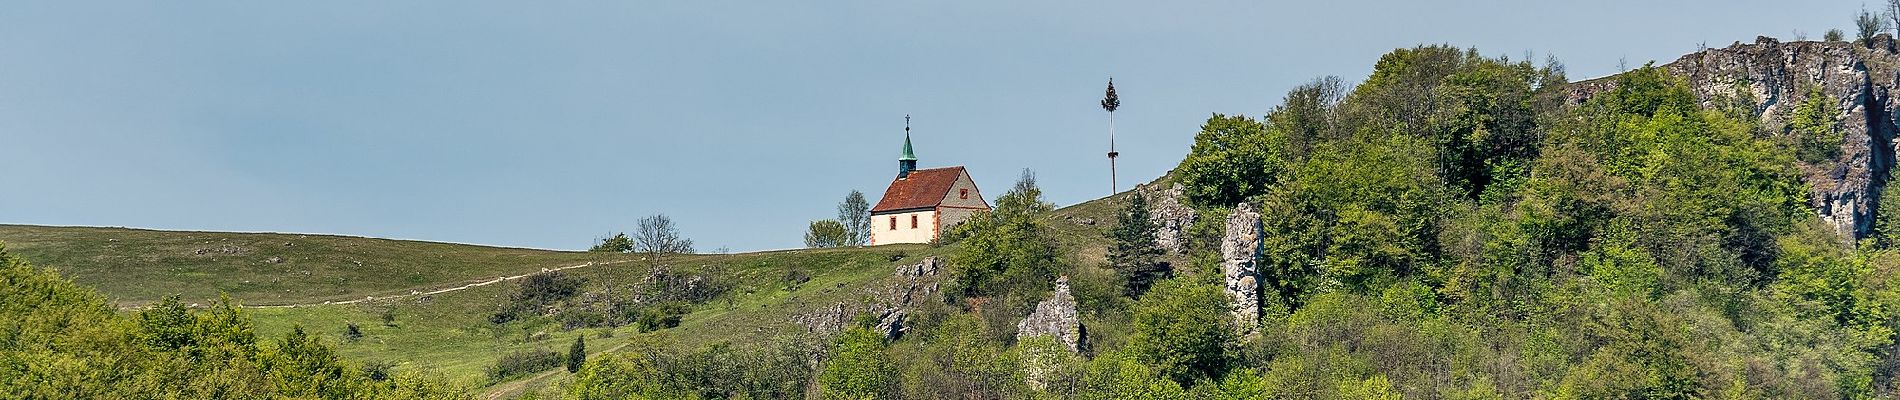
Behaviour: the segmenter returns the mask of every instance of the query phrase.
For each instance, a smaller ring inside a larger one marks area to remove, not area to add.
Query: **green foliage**
[[[691,311],[691,307],[681,302],[667,302],[651,306],[638,308],[635,312],[636,316],[634,322],[642,331],[652,331],[675,327],[679,325],[683,316]]]
[[[1346,125],[1339,114],[1338,105],[1343,100],[1347,87],[1338,77],[1328,76],[1296,87],[1288,92],[1281,104],[1267,114],[1265,123],[1273,129],[1283,132],[1288,143],[1286,149],[1291,159],[1303,158],[1320,142],[1350,136],[1350,132],[1345,132]]]
[[[909,398],[1016,398],[1026,392],[1024,371],[1015,353],[1004,351],[1000,343],[991,339],[991,327],[969,314],[957,314],[949,317],[936,326],[920,342],[909,346],[893,347],[892,352],[894,358],[902,360],[902,393]]]
[[[585,363],[587,356],[585,342],[585,335],[577,336],[575,341],[568,351],[565,365],[568,372],[573,373],[578,372]]]
[[[694,398],[683,393],[665,388],[657,377],[659,370],[649,358],[633,352],[625,352],[598,358],[586,364],[576,376],[565,392],[568,398],[584,400],[601,400],[639,398]]]
[[[1829,42],[1838,42],[1844,40],[1844,32],[1837,28],[1832,28],[1825,32],[1823,39]]]
[[[1185,399],[1189,396],[1176,381],[1169,379],[1164,368],[1157,368],[1156,364],[1144,361],[1137,356],[1119,352],[1101,355],[1083,365],[1077,377],[1073,379],[1076,383],[1070,398],[1081,399]]]
[[[957,296],[986,296],[1020,289],[1037,293],[1048,288],[1059,269],[1058,249],[1054,240],[1045,233],[1044,215],[1054,208],[1043,200],[1032,171],[1024,170],[1022,176],[1011,190],[998,198],[996,208],[990,212],[979,212],[963,223],[957,225],[947,235],[960,246],[949,259],[953,280],[948,292]]]
[[[1863,7],[1856,16],[1854,20],[1857,31],[1857,38],[1864,45],[1871,46],[1873,38],[1887,27],[1887,21],[1876,14],[1868,10]]]
[[[487,375],[490,380],[497,382],[520,376],[548,370],[562,366],[565,358],[562,353],[543,349],[517,351],[506,354],[497,359],[495,363],[487,369]]]
[[[1796,151],[1797,159],[1809,163],[1816,163],[1837,158],[1841,153],[1840,145],[1843,139],[1836,127],[1836,111],[1828,96],[1817,85],[1806,91],[1806,98],[1797,104],[1790,116],[1786,129]]]
[[[894,392],[895,371],[885,350],[883,339],[868,329],[861,327],[854,327],[845,331],[837,341],[835,356],[827,362],[817,377],[821,397],[828,399],[877,399],[890,397]]]
[[[579,294],[585,279],[559,271],[550,271],[530,275],[522,280],[521,282],[490,318],[493,323],[503,323],[537,313],[549,305],[570,298]]]
[[[633,241],[624,233],[616,233],[616,234],[599,239],[599,241],[587,251],[594,252],[602,252],[625,253],[633,251],[634,247]]]
[[[1117,271],[1124,283],[1124,293],[1129,297],[1138,297],[1157,281],[1168,277],[1172,271],[1170,265],[1158,259],[1164,253],[1155,240],[1156,227],[1150,219],[1146,198],[1140,194],[1126,196],[1126,205],[1117,214],[1116,225],[1106,234],[1111,241],[1107,256],[1109,267]]]
[[[1275,188],[1262,198],[1263,247],[1270,256],[1263,260],[1266,287],[1277,297],[1277,302],[1296,307],[1308,294],[1341,289],[1358,290],[1392,278],[1418,272],[1436,252],[1436,236],[1440,223],[1436,213],[1448,200],[1431,173],[1428,149],[1414,139],[1396,136],[1381,138],[1364,138],[1324,143],[1298,167],[1291,180]]]
[[[1893,180],[1892,172],[1883,184],[1883,187],[1877,198],[1877,205],[1874,211],[1874,220],[1872,230],[1869,235],[1876,247],[1884,249],[1895,248],[1900,242],[1900,181]]]
[[[384,307],[378,316],[384,326],[389,327],[395,327],[397,316],[394,305]]]
[[[808,248],[830,248],[850,245],[853,239],[845,226],[836,220],[820,220],[811,222],[804,236],[805,243]]]
[[[27,398],[468,398],[454,389],[410,375],[376,377],[351,367],[325,342],[296,328],[279,341],[258,341],[248,317],[228,299],[195,312],[173,297],[133,314],[116,314],[102,295],[12,258],[0,247],[0,360],[0,393]]]
[[[1177,279],[1162,283],[1137,303],[1132,322],[1134,329],[1126,346],[1131,355],[1145,364],[1152,366],[1180,384],[1187,385],[1199,380],[1220,378],[1232,364],[1236,350],[1236,327],[1231,314],[1227,312],[1227,300],[1220,287],[1187,283]]]
[[[1548,73],[1526,63],[1481,57],[1473,50],[1461,50],[1448,46],[1425,46],[1396,50],[1381,57],[1369,79],[1353,91],[1349,112],[1363,124],[1360,131],[1387,132],[1412,135],[1432,145],[1432,164],[1447,187],[1466,198],[1475,199],[1494,181],[1511,178],[1494,174],[1534,158],[1542,134],[1534,122],[1534,92]]]
[[[1284,168],[1283,146],[1284,138],[1283,133],[1269,129],[1262,123],[1244,116],[1229,116],[1214,114],[1202,126],[1187,157],[1180,164],[1177,171],[1187,185],[1188,200],[1194,204],[1204,207],[1230,207],[1250,197],[1261,193],[1275,181]]]
[[[779,337],[753,346],[736,347],[724,344],[708,345],[689,351],[680,351],[671,344],[647,338],[637,339],[619,351],[592,357],[561,391],[567,399],[674,398],[804,398],[806,385],[812,380],[812,343],[801,337]]]

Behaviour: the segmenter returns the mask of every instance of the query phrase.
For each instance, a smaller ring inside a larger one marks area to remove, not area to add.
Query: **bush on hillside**
[[[544,349],[520,350],[502,356],[484,371],[491,382],[503,381],[513,377],[530,374],[556,368],[563,365],[565,358],[561,353]]]
[[[625,253],[630,252],[634,250],[634,241],[624,233],[616,233],[616,234],[598,239],[597,243],[588,250],[591,252],[602,252]]]
[[[522,280],[509,294],[490,319],[494,323],[505,323],[525,316],[539,315],[541,309],[547,306],[570,298],[580,293],[584,282],[583,278],[571,276],[561,271],[549,271],[530,275]]]

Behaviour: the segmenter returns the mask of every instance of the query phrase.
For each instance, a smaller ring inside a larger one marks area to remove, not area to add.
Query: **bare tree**
[[[671,219],[663,214],[657,214],[639,219],[633,239],[636,251],[647,254],[650,260],[658,261],[660,257],[669,254],[689,254],[694,252],[691,240],[681,236]]]
[[[863,194],[856,190],[852,190],[838,207],[838,214],[837,221],[844,226],[846,234],[846,242],[840,244],[846,246],[865,246],[870,239],[871,227],[869,212],[870,207]]]
[[[1891,22],[1891,26],[1896,29],[1896,36],[1900,38],[1900,0],[1886,0],[1883,13],[1887,18],[1886,22]]]

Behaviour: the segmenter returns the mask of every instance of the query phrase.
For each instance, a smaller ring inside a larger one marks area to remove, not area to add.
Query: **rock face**
[[[919,263],[897,266],[894,270],[892,284],[864,289],[862,301],[836,303],[791,317],[791,322],[803,326],[811,332],[827,335],[842,331],[851,324],[858,315],[865,314],[875,319],[874,330],[890,339],[895,339],[908,330],[905,324],[906,310],[940,290],[943,259],[932,256]]]
[[[1261,237],[1263,233],[1260,217],[1251,204],[1241,203],[1227,219],[1221,249],[1223,258],[1222,265],[1226,292],[1231,298],[1230,306],[1243,337],[1250,337],[1257,334],[1260,314],[1260,274],[1258,262],[1262,255]]]
[[[1180,183],[1174,183],[1169,189],[1155,188],[1145,184],[1138,187],[1137,192],[1144,196],[1149,206],[1150,220],[1156,227],[1155,238],[1158,245],[1165,250],[1177,254],[1184,253],[1187,246],[1186,231],[1198,218],[1197,212],[1185,204],[1185,187]]]
[[[1800,166],[1804,181],[1812,187],[1809,203],[1816,213],[1842,233],[1858,239],[1870,233],[1875,205],[1893,166],[1896,105],[1889,94],[1900,82],[1900,54],[1896,53],[1893,39],[1883,33],[1869,44],[1845,42],[1782,42],[1762,36],[1751,44],[1736,43],[1724,48],[1702,50],[1660,67],[1686,80],[1705,107],[1715,105],[1738,98],[1753,104],[1754,113],[1771,134],[1784,134],[1786,124],[1797,105],[1807,100],[1811,89],[1816,88],[1836,110],[1837,130],[1843,134],[1838,158]],[[1570,87],[1569,100],[1574,105],[1616,87],[1613,77],[1575,83]]]
[[[1050,298],[1038,303],[1035,310],[1018,324],[1018,339],[1041,335],[1051,336],[1072,352],[1079,352],[1085,333],[1079,321],[1076,303],[1065,275],[1056,281],[1054,292]]]

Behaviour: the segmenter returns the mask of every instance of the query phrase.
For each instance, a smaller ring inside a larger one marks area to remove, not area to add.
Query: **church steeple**
[[[899,166],[898,179],[906,178],[910,173],[916,169],[916,163],[917,159],[914,154],[910,138],[910,116],[906,114],[905,139],[899,160]]]

